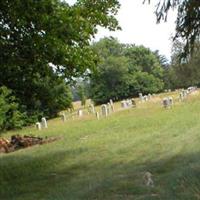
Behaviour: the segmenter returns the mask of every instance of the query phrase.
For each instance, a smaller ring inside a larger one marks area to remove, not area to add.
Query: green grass
[[[90,115],[80,119],[69,120],[64,123],[59,119],[49,120],[49,129],[38,131],[33,127],[26,128],[20,131],[7,133],[3,136],[8,137],[13,134],[32,134],[44,136],[61,136],[63,139],[52,143],[25,149],[17,151],[13,153],[0,155],[0,200],[95,200],[125,200],[129,199],[140,200],[149,200],[153,199],[170,200],[200,200],[200,94],[197,95],[191,95],[186,102],[181,103],[177,102],[173,108],[166,110],[161,107],[159,97],[156,98],[150,102],[138,104],[137,108],[115,112],[107,118],[102,118],[96,121],[95,116]],[[156,186],[152,188],[145,186],[142,179],[143,175],[145,171],[151,171]]]

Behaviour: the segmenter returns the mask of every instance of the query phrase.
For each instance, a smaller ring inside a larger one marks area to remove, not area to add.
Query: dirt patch
[[[56,141],[57,140],[61,138],[55,137],[49,138],[45,137],[45,138],[34,136],[28,136],[26,135],[22,136],[18,135],[14,135],[12,136],[11,136],[10,140],[8,140],[4,138],[0,138],[0,153],[8,153],[24,148],[30,147],[36,145],[40,145]]]

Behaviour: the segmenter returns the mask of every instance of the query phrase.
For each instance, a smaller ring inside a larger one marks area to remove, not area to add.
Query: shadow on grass
[[[80,159],[75,159],[76,157],[88,152],[88,149],[79,149],[71,151],[62,151],[52,152],[32,157],[25,154],[21,155],[5,156],[1,157],[0,170],[0,178],[1,184],[0,195],[0,199],[5,200],[36,200],[47,200],[99,199],[109,200],[116,199],[134,199],[139,200],[143,199],[182,200],[196,200],[200,199],[200,153],[184,155],[179,155],[156,161],[148,161],[144,163],[133,161],[128,163],[120,161],[113,161],[112,158],[102,160],[94,157],[91,159],[84,158]],[[144,185],[142,177],[145,171],[150,171],[153,175],[155,187],[151,188]]]

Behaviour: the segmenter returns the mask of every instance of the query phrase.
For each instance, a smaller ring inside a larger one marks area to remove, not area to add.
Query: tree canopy
[[[128,45],[119,43],[116,39],[111,37],[112,38],[105,38],[94,44],[93,47],[94,51],[99,55],[100,61],[97,67],[96,73],[93,73],[91,77],[91,97],[95,103],[102,103],[106,102],[110,99],[116,100],[130,97],[134,96],[138,96],[138,92],[142,92],[146,94],[150,93],[154,93],[163,90],[163,83],[162,79],[163,75],[163,70],[161,67],[160,62],[158,58],[155,53],[146,48],[142,46]]]
[[[29,0],[24,1],[18,0],[7,0],[5,1],[0,1],[0,49],[1,53],[0,58],[0,86],[5,86],[12,91],[19,103],[20,109],[30,115],[41,113],[40,115],[53,116],[60,110],[70,106],[71,100],[69,89],[67,84],[75,77],[81,76],[87,68],[91,70],[95,68],[97,61],[97,57],[91,49],[90,45],[90,41],[97,31],[98,25],[113,30],[119,28],[118,23],[115,17],[120,5],[117,0],[103,1],[78,0],[74,5],[69,5],[66,1],[58,0],[39,0],[41,1]]]

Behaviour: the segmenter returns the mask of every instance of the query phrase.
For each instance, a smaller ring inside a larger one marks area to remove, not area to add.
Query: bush
[[[16,100],[15,96],[12,95],[12,91],[7,88],[4,86],[0,88],[0,130],[6,130],[16,128],[21,128],[23,125],[24,124],[23,119],[24,115],[19,111],[19,106]]]

